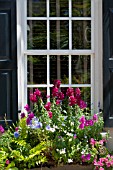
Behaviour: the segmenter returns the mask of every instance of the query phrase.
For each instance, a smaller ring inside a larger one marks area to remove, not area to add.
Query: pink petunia
[[[53,114],[52,112],[48,112],[49,118],[52,118]]]

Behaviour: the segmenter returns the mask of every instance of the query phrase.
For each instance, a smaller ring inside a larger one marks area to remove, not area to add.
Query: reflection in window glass
[[[75,49],[91,49],[91,21],[72,21],[72,48]]]
[[[61,80],[62,84],[68,84],[68,70],[69,66],[68,62],[69,64],[68,60],[68,56],[50,56],[50,83],[52,84],[54,80],[59,79]]]
[[[46,17],[46,0],[27,0],[27,16],[30,17]]]
[[[27,69],[28,75],[27,74],[28,79],[28,84],[46,84],[47,82],[47,56],[28,56],[27,59],[27,65],[28,71]]]
[[[69,49],[69,21],[50,21],[50,48],[53,49]]]
[[[90,17],[91,15],[91,0],[72,0],[72,16],[75,17]]]
[[[68,17],[69,15],[69,13],[68,2],[69,4],[68,0],[50,0],[50,16],[53,17]]]
[[[48,21],[35,21],[29,20],[27,23],[27,49],[47,49],[47,26],[46,22]]]
[[[90,74],[91,70],[90,67],[91,69],[90,62],[90,56],[84,56],[78,55],[80,56],[72,56],[72,68],[71,66],[72,72],[72,84],[90,84]]]

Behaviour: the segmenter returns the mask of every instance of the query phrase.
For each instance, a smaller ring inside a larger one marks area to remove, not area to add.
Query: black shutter
[[[113,0],[104,0],[103,7],[103,70],[104,76],[103,74],[104,83],[103,81],[104,89],[104,116],[105,126],[108,127],[113,127]]]
[[[9,123],[14,122],[16,121],[18,117],[17,111],[18,106],[17,95],[17,48],[16,29],[16,0],[0,0],[0,124],[4,124],[4,117],[6,113],[6,117]]]

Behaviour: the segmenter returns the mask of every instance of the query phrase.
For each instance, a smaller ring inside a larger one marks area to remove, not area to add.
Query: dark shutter
[[[103,76],[104,82],[103,81],[104,89],[104,116],[105,126],[108,127],[113,127],[113,0],[104,0],[103,3],[103,74],[104,72]]]
[[[16,30],[16,0],[0,0],[0,124],[4,124],[4,117],[6,113],[6,117],[9,123],[14,122],[16,121],[18,117],[17,110],[18,105],[17,96],[17,49]]]

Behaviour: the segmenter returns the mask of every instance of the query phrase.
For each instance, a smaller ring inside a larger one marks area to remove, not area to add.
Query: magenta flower
[[[49,102],[47,102],[44,107],[46,107],[44,108],[48,111],[50,111],[51,103]]]
[[[76,104],[76,98],[74,96],[70,96],[69,99],[69,105],[72,106]]]
[[[84,123],[81,123],[79,126],[80,129],[84,129],[85,125]]]
[[[4,133],[5,130],[4,129],[1,124],[0,126],[0,132],[3,133]]]
[[[55,86],[52,90],[52,95],[53,97],[57,97],[58,95],[58,88],[56,87]]]
[[[7,158],[6,163],[7,166],[10,162]]]
[[[32,111],[29,115],[28,113],[28,117],[30,118],[30,120],[34,117],[34,113]]]
[[[41,97],[41,92],[38,88],[36,89],[35,90],[34,95],[39,96],[37,97]]]
[[[59,100],[63,100],[64,98],[64,94],[61,92],[58,93],[58,98]]]
[[[59,105],[61,101],[60,100],[56,100],[56,105]]]
[[[48,112],[49,118],[52,118],[53,115],[52,112]]]
[[[15,131],[18,131],[19,128],[17,127],[16,126]]]
[[[32,120],[28,117],[26,120],[27,125],[29,125],[31,121]]]
[[[76,88],[75,91],[75,95],[79,97],[81,94],[81,92],[79,88]]]
[[[25,112],[21,113],[20,117],[21,115],[21,119],[25,117],[25,113],[23,113]]]
[[[96,142],[92,137],[90,140],[90,143],[93,147],[96,143]]]
[[[93,120],[86,120],[85,126],[93,126],[94,124]]]
[[[54,80],[54,84],[53,82],[54,86],[55,87],[59,88],[61,83],[61,81],[59,80]]]
[[[24,107],[27,112],[31,111],[30,110],[30,107],[27,103]]]
[[[82,162],[85,162],[90,160],[91,156],[91,154],[86,154],[88,155],[83,155],[81,156]]]
[[[84,124],[86,121],[84,114],[79,120],[80,122]]]
[[[70,88],[67,89],[66,95],[70,97],[70,96],[74,96],[74,89],[70,87]]]
[[[94,122],[97,122],[98,121],[98,117],[97,114],[94,114],[93,117]]]
[[[74,139],[78,138],[77,137],[76,133],[75,135],[74,133]]]
[[[37,98],[35,94],[30,94],[30,101],[34,103],[37,102]]]
[[[78,104],[81,109],[85,109],[87,106],[87,104],[82,100],[80,100],[79,103],[80,104]]]

